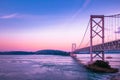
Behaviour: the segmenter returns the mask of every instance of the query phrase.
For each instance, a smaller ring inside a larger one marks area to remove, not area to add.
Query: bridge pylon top
[[[91,15],[92,18],[99,18],[104,17],[104,15]]]

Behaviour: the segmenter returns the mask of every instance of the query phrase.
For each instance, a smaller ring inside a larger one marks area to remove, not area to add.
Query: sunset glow
[[[71,44],[76,42],[77,46],[79,45],[84,33],[89,20],[89,18],[91,14],[100,15],[107,15],[117,13],[119,13],[120,9],[120,0],[1,0],[0,3],[0,51],[15,51],[19,50],[26,51],[35,51],[43,49],[57,49],[61,50],[70,51],[71,49]],[[89,41],[87,39],[83,44],[82,46],[87,45],[85,44]],[[89,35],[88,38],[89,39]]]

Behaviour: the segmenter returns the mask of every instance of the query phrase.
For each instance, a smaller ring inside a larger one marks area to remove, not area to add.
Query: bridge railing
[[[93,51],[98,51],[111,50],[120,50],[120,40],[114,40],[116,41],[107,42],[102,45],[101,44],[93,46]]]
[[[120,39],[118,40],[107,42],[102,45],[103,44],[94,45],[92,50],[93,52],[96,51],[101,51],[114,50],[120,50]],[[84,47],[86,48],[76,49],[75,52],[84,51],[89,51],[90,49],[90,47]]]

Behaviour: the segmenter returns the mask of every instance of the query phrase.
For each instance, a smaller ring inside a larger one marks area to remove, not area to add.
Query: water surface
[[[0,55],[0,80],[109,80],[111,76],[118,74],[120,73],[109,74],[111,73],[95,73],[88,70],[84,68],[82,64],[79,64],[69,56],[65,56],[49,55]],[[120,69],[120,54],[118,55],[117,53],[115,56],[115,54],[111,56],[114,58],[110,59],[105,59],[109,61],[112,66]],[[81,54],[77,57],[81,59],[81,63],[82,63],[86,64],[89,60],[89,55],[87,54],[81,55]],[[112,55],[108,55],[106,56],[110,56]]]

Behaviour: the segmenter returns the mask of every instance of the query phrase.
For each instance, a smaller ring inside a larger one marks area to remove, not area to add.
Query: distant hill
[[[36,54],[40,54],[49,55],[59,55],[68,56],[69,54],[69,53],[64,51],[58,50],[40,50],[36,52]]]
[[[0,55],[26,55],[35,54],[35,52],[31,52],[21,51],[12,51],[8,52],[0,52]]]
[[[20,51],[16,51],[4,52],[0,52],[0,55],[57,55],[68,56],[70,54],[68,52],[57,50],[38,50],[40,51],[32,52]]]

